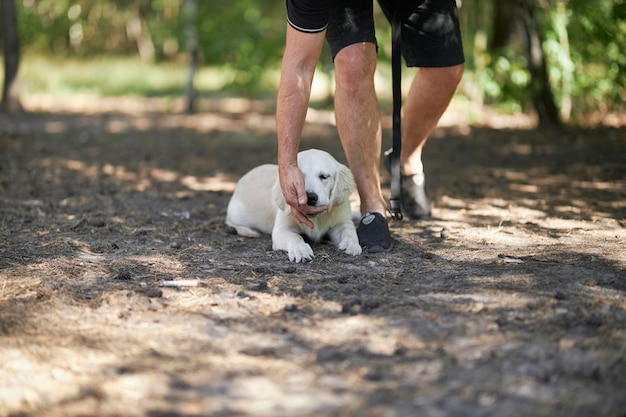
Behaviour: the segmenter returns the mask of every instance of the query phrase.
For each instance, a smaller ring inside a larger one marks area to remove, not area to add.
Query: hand
[[[307,197],[304,182],[304,176],[300,169],[295,164],[279,169],[279,178],[282,191],[286,203],[291,209],[292,213],[298,222],[305,225],[311,229],[315,226],[307,216],[317,214],[326,210],[328,206],[311,206],[307,205]]]

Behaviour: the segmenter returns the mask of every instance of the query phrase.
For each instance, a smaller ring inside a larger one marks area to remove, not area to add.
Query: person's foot
[[[432,203],[426,191],[425,180],[425,175],[421,173],[410,175],[401,175],[401,204],[402,212],[410,218],[416,220],[427,218],[431,216],[432,210]],[[384,157],[385,164],[388,170],[391,171],[391,149],[385,152]]]
[[[373,213],[367,212],[361,220],[357,228],[357,233],[360,245],[370,253],[379,253],[391,248],[392,244],[391,236],[388,226],[387,221],[383,215],[377,212]]]
[[[401,175],[401,188],[402,192],[401,197],[401,206],[404,214],[413,219],[422,219],[430,217],[432,212],[432,203],[426,192],[425,182],[425,178],[424,174],[416,174],[412,175]]]

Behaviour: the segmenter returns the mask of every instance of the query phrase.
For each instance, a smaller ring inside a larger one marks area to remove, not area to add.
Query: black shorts
[[[402,53],[408,67],[447,67],[464,63],[464,56],[456,0],[379,0],[380,6],[388,20],[392,20],[396,6],[399,4],[402,8],[398,13],[402,23]],[[377,44],[375,33],[372,0],[338,0],[331,3],[326,37],[333,57],[343,48],[355,43],[366,42]]]

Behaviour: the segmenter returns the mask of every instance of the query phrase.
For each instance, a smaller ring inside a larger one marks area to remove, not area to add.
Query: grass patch
[[[86,93],[104,96],[174,97],[184,95],[189,70],[185,64],[173,63],[154,63],[144,62],[135,57],[96,57],[92,59],[58,58],[35,55],[24,55],[20,64],[20,77],[24,94],[43,93],[55,95],[68,95],[80,93]],[[251,90],[238,84],[238,72],[228,68],[203,67],[198,69],[195,79],[195,85],[201,95],[211,95],[240,94]],[[274,89],[275,72],[269,71],[262,79],[264,84],[253,89],[255,91],[269,91]]]

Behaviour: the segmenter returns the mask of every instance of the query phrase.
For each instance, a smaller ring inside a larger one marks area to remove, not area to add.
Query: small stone
[[[158,298],[162,297],[163,293],[162,290],[161,290],[157,288],[149,288],[151,289],[147,289],[144,294],[148,297],[151,298]]]
[[[284,268],[283,267],[283,272],[288,274],[292,274],[296,272],[297,270],[295,266],[288,266]]]
[[[116,280],[120,280],[125,281],[131,280],[131,275],[129,271],[120,271],[115,277],[114,279]]]
[[[102,218],[97,217],[95,218],[91,218],[87,223],[93,227],[100,228],[106,226],[106,221]]]
[[[450,237],[450,233],[449,230],[448,230],[444,228],[444,229],[441,230],[440,234],[440,238],[443,239],[448,239]]]
[[[302,291],[305,293],[309,294],[315,292],[315,286],[309,283],[305,283],[302,287]]]
[[[342,305],[342,313],[347,314],[353,315],[357,315],[361,313],[363,311],[362,300],[356,299],[358,300],[352,300],[347,302]]]
[[[340,284],[345,284],[349,282],[349,277],[344,275],[338,278],[337,281]]]

